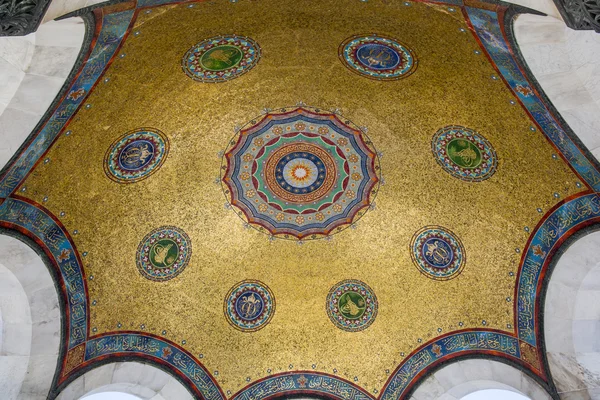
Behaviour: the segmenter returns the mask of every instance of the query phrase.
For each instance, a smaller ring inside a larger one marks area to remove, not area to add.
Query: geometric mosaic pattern
[[[270,235],[287,239],[317,239],[340,231],[360,218],[374,199],[380,179],[380,167],[378,157],[372,143],[364,133],[350,122],[333,113],[303,106],[281,109],[266,114],[241,129],[231,141],[225,154],[222,166],[222,181],[227,200],[250,225]]]

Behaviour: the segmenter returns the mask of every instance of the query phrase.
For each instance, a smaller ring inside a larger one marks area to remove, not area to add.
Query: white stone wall
[[[600,232],[596,232],[579,239],[558,260],[551,277],[547,292],[544,313],[544,328],[546,347],[550,368],[556,385],[564,400],[579,400],[600,399]]]
[[[82,8],[102,3],[107,0],[53,0],[48,8],[42,22],[43,23],[53,20],[59,17]]]
[[[28,246],[16,239],[0,235],[0,246],[2,256],[0,260],[0,305],[3,321],[3,330],[0,357],[0,399],[5,400],[45,400],[57,367],[60,336],[60,313],[57,293],[49,271],[39,256]]]

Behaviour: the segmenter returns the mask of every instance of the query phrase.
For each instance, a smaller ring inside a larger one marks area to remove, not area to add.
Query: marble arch
[[[61,333],[61,321],[59,309],[59,299],[51,273],[38,253],[20,240],[22,239],[35,246],[30,240],[21,236],[19,239],[6,235],[6,231],[2,230],[0,236],[0,246],[2,250],[2,259],[0,263],[0,305],[3,321],[3,332],[0,350],[0,390],[7,399],[45,399],[50,389],[57,366]]]
[[[83,398],[88,395],[105,392],[117,392],[130,394],[138,397],[143,400],[169,400],[173,399],[192,400],[192,396],[180,382],[164,371],[152,365],[133,361],[107,363],[88,371],[69,384],[58,396],[55,400],[71,400]]]
[[[411,400],[455,400],[459,400],[471,393],[486,389],[500,389],[515,392],[528,397],[533,400],[551,400],[552,398],[545,389],[527,374],[516,368],[502,362],[474,358],[454,362],[443,366],[423,380],[412,394]]]

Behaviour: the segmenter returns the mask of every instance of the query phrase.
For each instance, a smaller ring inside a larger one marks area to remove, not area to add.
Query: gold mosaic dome
[[[0,178],[0,225],[36,240],[57,272],[60,292],[64,295],[62,357],[52,390],[56,393],[85,371],[109,360],[135,359],[159,365],[174,374],[197,399],[261,399],[305,393],[336,399],[408,399],[418,383],[442,364],[472,355],[502,360],[531,374],[551,391],[540,328],[539,291],[556,244],[600,218],[600,173],[529,77],[506,25],[518,10],[503,3],[473,0],[404,1],[191,1],[137,0],[94,9],[95,32],[79,71],[73,76],[60,103]]]

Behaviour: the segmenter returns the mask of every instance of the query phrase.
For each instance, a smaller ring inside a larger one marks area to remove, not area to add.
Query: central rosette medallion
[[[338,232],[362,216],[375,197],[378,188],[380,169],[377,153],[363,131],[346,119],[340,119],[339,115],[308,107],[283,108],[275,112],[270,112],[251,122],[238,132],[225,153],[222,169],[225,194],[229,203],[239,209],[238,214],[254,228],[274,236],[291,239],[315,239]]]

